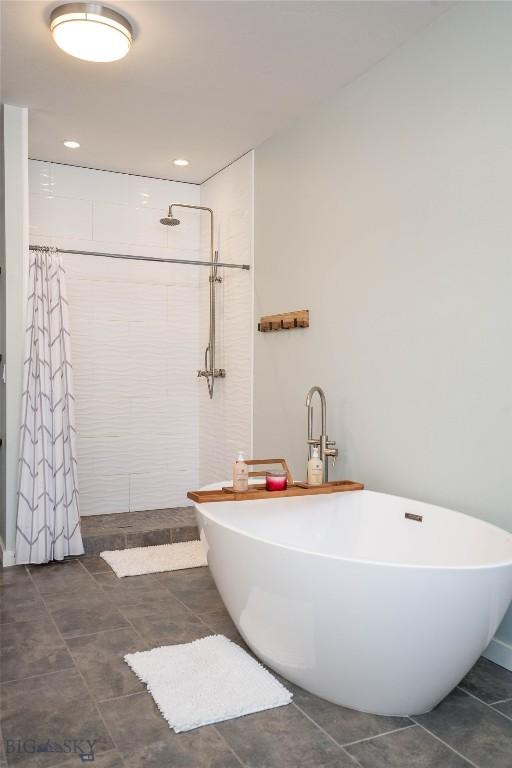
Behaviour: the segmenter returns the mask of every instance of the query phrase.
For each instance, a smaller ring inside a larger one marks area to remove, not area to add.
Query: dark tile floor
[[[102,551],[107,550],[172,543],[191,540],[197,538],[197,530],[194,511],[192,506],[156,510],[87,516],[81,517],[81,527],[85,550],[87,554],[98,554]]]
[[[238,642],[242,642],[221,602],[207,568],[119,580],[100,557],[90,556],[45,566],[9,568],[0,573],[1,609],[0,684],[2,744],[0,767],[69,768],[83,764],[77,754],[34,751],[39,743],[67,744],[88,752],[88,742],[94,742],[95,766],[103,768],[335,768],[512,768],[512,674],[482,658],[459,687],[431,713],[417,718],[377,717],[332,705],[290,684],[295,697],[291,705],[176,735],[157,710],[149,694],[123,661],[123,654],[164,644],[185,642],[219,631]]]

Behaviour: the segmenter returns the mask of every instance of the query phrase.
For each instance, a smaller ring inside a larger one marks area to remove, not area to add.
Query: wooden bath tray
[[[259,500],[285,497],[304,496],[337,493],[341,492],[363,490],[363,484],[348,480],[335,481],[318,486],[309,486],[305,483],[296,483],[289,485],[287,489],[282,491],[267,491],[264,484],[251,485],[248,492],[235,492],[231,489],[205,490],[191,491],[187,493],[188,498],[197,503],[202,503],[232,501]]]

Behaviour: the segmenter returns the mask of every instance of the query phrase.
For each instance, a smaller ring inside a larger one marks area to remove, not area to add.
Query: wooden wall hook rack
[[[258,331],[262,332],[286,330],[297,328],[305,328],[309,327],[309,310],[299,310],[297,311],[272,315],[262,316],[258,324]]]

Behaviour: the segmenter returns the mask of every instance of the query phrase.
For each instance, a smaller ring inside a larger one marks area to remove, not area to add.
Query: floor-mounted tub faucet
[[[331,456],[334,467],[338,453],[338,449],[334,447],[337,442],[328,439],[326,424],[326,399],[323,390],[318,386],[313,386],[309,391],[306,398],[307,416],[307,432],[308,458],[311,458],[313,445],[318,447],[323,466],[323,481],[328,482],[328,460]],[[315,392],[319,396],[321,404],[321,434],[319,438],[313,437],[313,412],[312,399]]]

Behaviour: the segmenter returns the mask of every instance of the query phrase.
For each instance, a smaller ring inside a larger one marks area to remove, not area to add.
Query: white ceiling
[[[152,0],[107,3],[129,17],[136,27],[136,40],[126,59],[108,64],[89,63],[67,56],[52,42],[47,23],[52,8],[62,3],[2,1],[2,102],[30,107],[29,129],[30,157],[165,178],[200,182],[252,148],[362,73],[447,9],[452,4],[435,2],[329,2],[317,1],[167,2]],[[171,162],[176,156],[190,159],[190,167],[178,170]],[[63,146],[64,139],[77,139],[82,148],[72,151]]]

